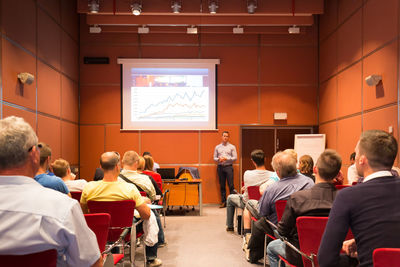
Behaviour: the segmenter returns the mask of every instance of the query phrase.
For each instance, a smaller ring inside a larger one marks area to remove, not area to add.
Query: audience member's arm
[[[351,257],[356,258],[357,258],[358,254],[357,252],[357,248],[356,244],[355,239],[351,239],[343,242],[342,249],[345,253]]]
[[[99,260],[94,263],[91,267],[103,267],[103,260],[101,256],[99,259]]]
[[[318,257],[319,265],[322,267],[335,266],[339,266],[339,256],[342,244],[347,234],[349,227],[349,220],[350,216],[348,207],[351,202],[345,195],[350,195],[342,192],[337,195],[332,208],[330,212],[329,219],[319,248]]]
[[[72,197],[71,193],[66,194],[71,198],[72,198]]]
[[[141,206],[136,206],[136,208],[140,215],[141,219],[146,220],[148,220],[150,218],[150,214],[151,210],[150,209],[146,204],[146,202],[140,205]]]
[[[260,199],[259,202],[259,212],[261,217],[266,217],[270,215],[270,200],[271,198],[268,193],[270,193],[267,191],[266,190]]]
[[[88,214],[89,212],[87,202],[86,194],[85,190],[83,190],[81,195],[80,204],[82,211],[84,214]]]

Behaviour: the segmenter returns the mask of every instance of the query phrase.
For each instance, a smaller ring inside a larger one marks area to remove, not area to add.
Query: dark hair
[[[330,181],[335,178],[338,174],[341,168],[342,162],[342,160],[339,154],[334,150],[330,149],[326,149],[319,157],[316,164],[318,171],[319,176],[324,180],[326,181]]]
[[[144,156],[142,157],[149,155],[147,156],[152,156],[150,152],[147,151],[143,152],[142,156]]]
[[[228,136],[230,135],[229,132],[229,131],[224,131],[223,130],[222,135],[225,133],[229,135]]]
[[[42,142],[41,141],[38,145],[38,146],[40,150],[40,165],[43,166],[43,165],[48,158],[49,157],[51,156],[51,152],[52,152],[50,147],[46,144]]]
[[[300,157],[299,162],[299,172],[303,174],[311,177],[313,173],[313,167],[314,163],[312,157],[308,155],[304,155]]]
[[[381,130],[370,130],[361,134],[359,145],[359,151],[361,155],[365,155],[371,168],[374,170],[379,169],[386,169],[390,170],[392,167],[397,154],[398,149],[398,145],[396,140],[393,136],[386,132]]]
[[[350,160],[355,160],[356,153],[354,151],[350,156]]]
[[[99,168],[96,168],[94,176],[94,180],[93,178],[94,181],[102,180],[104,176],[104,172],[103,169]]]
[[[253,160],[257,167],[264,166],[265,164],[265,156],[264,152],[260,149],[256,149],[251,152],[251,159]]]
[[[153,171],[154,163],[154,162],[153,158],[149,155],[147,155],[143,156],[143,157],[145,161],[145,163],[144,170]]]

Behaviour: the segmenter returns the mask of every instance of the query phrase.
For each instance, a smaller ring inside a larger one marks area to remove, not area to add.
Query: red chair
[[[29,266],[52,267],[57,267],[57,251],[54,249],[48,250],[30,254],[20,255],[0,255],[0,266],[4,266],[23,267]]]
[[[298,217],[296,221],[299,241],[300,247],[300,251],[309,256],[307,257],[303,256],[303,266],[306,267],[313,266],[317,267],[318,265],[317,257],[319,246],[329,217],[311,217],[305,216],[303,217]]]
[[[286,206],[287,200],[277,200],[275,203],[275,205],[277,217],[278,222],[280,221],[282,217]]]
[[[130,240],[131,244],[130,249],[130,259],[133,263],[135,259],[136,245],[136,239],[142,236],[144,232],[136,233],[136,224],[133,224],[134,210],[136,205],[135,201],[131,200],[126,200],[122,201],[88,201],[88,207],[90,213],[107,213],[111,215],[110,227],[109,229],[107,241],[116,243],[121,242],[123,248],[126,242]],[[131,235],[127,235],[125,239],[121,239],[120,237],[123,231],[128,228],[131,229]],[[145,258],[145,247],[143,244],[143,252]]]
[[[373,255],[373,266],[376,267],[398,266],[400,265],[400,248],[378,248],[374,250]]]
[[[76,199],[79,203],[81,198],[82,192],[82,191],[72,191],[70,192],[73,199]]]
[[[247,188],[249,199],[259,200],[261,196],[260,191],[259,193],[259,188],[261,187],[257,186],[248,186]]]
[[[147,197],[147,193],[144,191],[140,191],[141,196],[146,197]]]
[[[344,188],[351,187],[351,185],[335,185],[336,189],[339,190],[340,190]]]

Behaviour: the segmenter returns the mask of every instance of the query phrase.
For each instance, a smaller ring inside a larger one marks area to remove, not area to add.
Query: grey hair
[[[136,151],[128,150],[130,151],[126,151],[123,157],[122,162],[124,165],[131,166],[137,162],[139,161],[139,156]]]
[[[28,157],[30,147],[37,145],[38,141],[36,134],[32,128],[23,118],[11,116],[0,120],[0,169],[2,170],[20,166],[24,164]]]
[[[296,164],[296,160],[290,152],[289,153],[284,151],[285,152],[278,152],[273,156],[271,164],[273,168],[275,171],[280,173],[280,178],[291,177],[296,175],[297,173]]]

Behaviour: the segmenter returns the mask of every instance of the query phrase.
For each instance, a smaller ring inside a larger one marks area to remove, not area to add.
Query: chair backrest
[[[359,182],[355,181],[351,183],[353,184],[351,185],[355,185]]]
[[[315,254],[314,261],[314,265],[319,267],[316,255],[318,254],[319,246],[329,217],[312,217],[304,216],[302,217],[298,217],[296,221],[297,228],[300,247],[301,251],[308,255]],[[311,262],[307,259],[303,257],[303,266],[306,267],[312,266]]]
[[[30,254],[20,255],[0,255],[0,266],[7,266],[20,267],[30,266],[53,267],[57,267],[57,251],[54,249],[48,250]]]
[[[336,189],[339,190],[343,189],[344,188],[352,186],[350,185],[335,185]]]
[[[105,250],[109,229],[111,218],[110,214],[106,213],[95,213],[93,214],[86,214],[84,215],[88,226],[95,234],[97,238],[98,245],[101,252]]]
[[[398,266],[399,266],[400,260],[400,248],[378,248],[374,250],[373,255],[373,266],[376,267]]]
[[[72,191],[70,192],[73,199],[76,199],[79,203],[81,198],[82,192],[82,191]]]
[[[139,191],[141,195],[141,196],[146,197],[147,195],[148,194],[144,191]]]
[[[169,194],[170,190],[168,189],[166,189],[163,194],[162,196],[162,200],[163,212],[165,212],[165,211],[168,207],[169,198]]]
[[[127,227],[131,227],[133,222],[134,210],[136,205],[135,201],[131,200],[124,200],[122,201],[88,201],[88,207],[90,213],[108,213],[111,217],[109,233],[108,237],[108,241],[114,241],[118,240],[119,236],[123,230],[122,228]]]
[[[247,188],[249,199],[259,200],[261,196],[260,191],[259,193],[259,188],[261,187],[257,186],[248,186]]]
[[[287,200],[277,200],[275,203],[276,212],[277,216],[278,222],[280,221],[282,217],[286,206]]]

